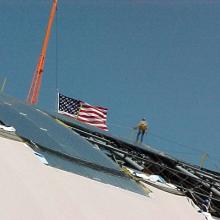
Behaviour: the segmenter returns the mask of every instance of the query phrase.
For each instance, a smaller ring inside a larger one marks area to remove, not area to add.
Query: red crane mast
[[[49,18],[48,25],[46,31],[45,37],[44,39],[42,48],[38,63],[35,70],[31,85],[31,87],[30,87],[27,99],[27,103],[30,104],[37,104],[38,100],[39,93],[42,79],[42,76],[44,68],[46,53],[47,48],[50,35],[53,22],[57,7],[57,0],[53,0],[53,2]]]

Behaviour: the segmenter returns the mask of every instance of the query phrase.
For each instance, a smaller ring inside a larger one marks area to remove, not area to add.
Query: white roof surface
[[[71,173],[60,170],[43,164],[34,154],[33,150],[23,143],[3,138],[0,137],[0,209],[0,218],[3,220],[64,220],[72,219],[81,220],[145,220],[187,220],[198,220],[205,219],[203,215],[197,212],[197,210],[188,202],[187,198],[170,194],[149,186],[153,192],[147,197],[119,188]]]

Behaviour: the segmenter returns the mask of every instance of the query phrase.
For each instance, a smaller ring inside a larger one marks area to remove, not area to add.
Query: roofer
[[[202,211],[205,212],[209,212],[211,202],[212,196],[212,192],[210,192],[209,197],[203,201],[202,206]]]
[[[139,137],[140,137],[140,142],[142,143],[145,132],[148,131],[148,124],[145,118],[143,118],[134,129],[138,129],[138,132],[136,138],[136,142],[137,142],[139,141]]]

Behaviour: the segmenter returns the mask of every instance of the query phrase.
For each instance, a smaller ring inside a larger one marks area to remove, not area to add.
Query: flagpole
[[[56,113],[58,113],[59,107],[59,90],[60,89],[56,88],[56,101],[55,105]]]
[[[55,78],[56,94],[55,105],[55,109],[56,113],[58,113],[59,107],[59,96],[58,81],[58,10],[57,10],[55,19],[56,25],[56,30],[55,34],[56,38],[56,61],[55,68],[56,68],[55,72],[56,76],[55,75],[56,80]]]

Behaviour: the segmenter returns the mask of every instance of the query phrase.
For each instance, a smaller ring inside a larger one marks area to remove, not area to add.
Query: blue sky
[[[177,158],[198,164],[202,155],[207,152],[209,157],[205,164],[208,168],[220,171],[220,125],[219,121],[220,107],[219,97],[220,91],[220,2],[212,0],[111,0],[63,0],[58,2],[58,9],[49,44],[39,102],[40,107],[49,111],[56,111],[56,86],[65,95],[88,102],[93,105],[100,105],[109,108],[108,121],[110,132],[114,135],[134,140],[135,134],[132,129],[142,117],[146,117],[150,125],[150,132],[145,138],[145,143],[168,153]],[[39,55],[52,1],[44,0],[0,0],[0,49],[0,78],[7,77],[5,92],[22,100],[26,99],[32,77]]]

